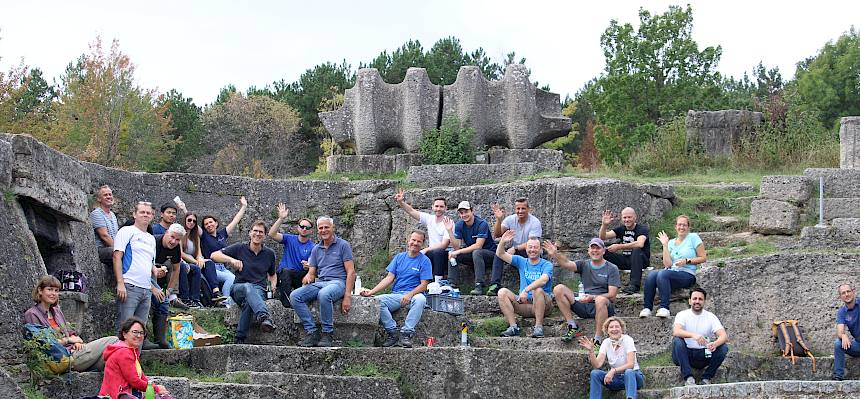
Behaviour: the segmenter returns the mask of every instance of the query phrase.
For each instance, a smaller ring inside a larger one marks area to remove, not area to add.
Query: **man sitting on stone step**
[[[841,381],[844,377],[845,355],[847,354],[853,357],[860,357],[860,300],[857,299],[855,289],[851,284],[845,283],[837,287],[840,300],[843,302],[843,306],[837,311],[837,338],[834,343],[834,358],[833,379]]]
[[[649,231],[648,227],[637,222],[637,215],[634,209],[626,206],[621,212],[622,225],[610,230],[607,228],[614,222],[614,216],[610,210],[604,210],[598,235],[601,240],[608,240],[616,238],[621,239],[621,243],[612,244],[607,247],[604,257],[622,270],[631,270],[629,284],[622,291],[627,294],[634,294],[640,291],[643,269],[649,266],[650,258],[650,252]]]
[[[565,343],[582,334],[573,317],[574,313],[581,318],[595,319],[595,330],[594,341],[597,346],[602,342],[601,331],[604,321],[615,314],[614,300],[621,285],[620,276],[617,266],[604,259],[605,245],[601,239],[594,238],[589,241],[588,260],[580,260],[573,262],[557,252],[557,246],[549,241],[544,241],[544,249],[547,253],[559,266],[573,271],[579,274],[584,291],[575,295],[571,289],[562,284],[556,285],[552,291],[560,310],[568,324],[568,330],[562,339]]]
[[[113,258],[113,241],[119,229],[117,218],[111,208],[114,203],[114,200],[111,188],[107,184],[103,184],[98,189],[95,196],[97,207],[89,214],[89,219],[94,231],[99,259],[103,263],[108,266],[112,266]]]
[[[514,238],[515,234],[514,230],[506,230],[502,236],[496,251],[496,257],[518,269],[519,273],[520,288],[518,295],[506,288],[501,288],[498,292],[498,301],[501,311],[509,325],[508,329],[501,334],[504,337],[520,336],[520,329],[517,324],[515,315],[518,314],[524,317],[535,317],[535,325],[531,337],[536,338],[544,337],[543,321],[544,315],[552,310],[552,284],[553,266],[551,262],[541,258],[541,244],[539,239],[535,237],[529,238],[526,244],[526,258],[519,255],[512,255],[504,250],[504,246]]]
[[[690,309],[679,312],[675,317],[673,329],[672,358],[674,363],[680,367],[681,375],[687,385],[697,385],[691,368],[705,368],[701,381],[703,385],[710,384],[718,369],[725,359],[728,352],[728,335],[722,324],[714,314],[703,309],[707,293],[701,288],[694,288],[691,292],[689,300]]]
[[[336,236],[333,218],[322,216],[317,219],[317,235],[320,241],[313,249],[310,256],[308,273],[303,279],[303,286],[293,291],[290,296],[290,301],[297,315],[301,320],[307,336],[298,345],[306,347],[317,346],[326,347],[333,346],[332,334],[334,330],[333,319],[333,303],[342,298],[341,312],[347,314],[351,307],[351,295],[354,289],[355,273],[352,248],[348,242]],[[319,314],[322,334],[318,328],[309,309],[308,304],[319,300]]]
[[[186,233],[185,227],[175,223],[170,225],[164,234],[154,235],[156,246],[155,265],[158,270],[157,275],[153,275],[151,303],[152,313],[152,328],[153,334],[152,343],[145,339],[143,349],[168,349],[166,337],[167,319],[169,315],[169,307],[171,303],[166,291],[162,291],[161,286],[168,290],[176,288],[178,284],[180,268],[179,264],[181,256],[180,242]]]
[[[536,217],[530,214],[530,210],[527,198],[522,197],[515,200],[514,207],[515,214],[505,216],[505,211],[497,204],[492,205],[495,218],[493,230],[493,236],[499,238],[505,231],[514,231],[514,235],[511,241],[512,245],[505,252],[510,255],[518,255],[522,257],[527,257],[526,248],[528,239],[535,238],[539,240],[542,236],[542,226],[540,220]],[[487,295],[496,295],[501,285],[501,279],[506,263],[498,256],[494,258],[490,284],[487,291]]]
[[[490,234],[489,225],[475,213],[469,201],[461,201],[458,206],[458,213],[461,219],[455,225],[449,218],[445,223],[454,250],[449,253],[449,260],[454,260],[449,266],[448,274],[450,283],[455,287],[459,284],[458,275],[460,265],[470,265],[474,267],[475,281],[475,286],[470,295],[483,295],[485,287],[485,268],[487,263],[492,263],[495,256],[496,243]]]
[[[450,243],[450,237],[445,226],[445,222],[450,219],[446,216],[447,206],[445,197],[438,197],[433,199],[432,204],[432,208],[433,214],[417,211],[411,205],[404,201],[404,191],[400,190],[394,197],[399,206],[413,219],[426,226],[429,245],[420,251],[431,260],[432,269],[435,281],[438,282],[447,276],[448,266],[448,247]]]
[[[244,343],[247,338],[252,320],[260,324],[260,329],[264,332],[272,332],[275,328],[267,306],[265,302],[267,298],[267,284],[272,291],[277,285],[277,264],[275,252],[262,244],[266,236],[266,227],[264,222],[258,220],[252,224],[248,243],[237,243],[212,253],[210,258],[214,261],[231,267],[235,275],[235,280],[230,293],[235,304],[240,307],[240,316],[236,332],[236,343]]]
[[[366,298],[384,290],[393,283],[391,293],[378,296],[380,304],[380,322],[388,335],[382,347],[390,347],[396,345],[407,348],[411,348],[415,327],[420,321],[426,303],[426,299],[423,293],[433,276],[431,262],[429,258],[421,252],[427,234],[420,230],[413,230],[407,241],[407,251],[402,252],[395,256],[386,268],[387,274],[375,287],[369,290],[365,289],[360,294]],[[398,332],[396,323],[391,313],[405,307],[409,308],[402,330]]]

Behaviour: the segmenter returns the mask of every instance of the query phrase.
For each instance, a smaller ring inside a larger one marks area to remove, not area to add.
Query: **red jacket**
[[[143,392],[145,392],[149,383],[147,377],[143,372],[139,360],[139,348],[134,348],[127,345],[125,341],[119,341],[110,345],[104,350],[103,355],[105,362],[104,376],[99,395],[108,395],[114,399],[124,392],[131,394],[133,389]],[[158,393],[157,387],[155,392]]]

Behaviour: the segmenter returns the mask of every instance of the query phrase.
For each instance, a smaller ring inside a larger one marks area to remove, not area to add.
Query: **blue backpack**
[[[71,352],[59,342],[55,329],[37,324],[28,323],[23,326],[24,336],[25,340],[37,343],[41,352],[44,356],[41,363],[48,370],[54,374],[58,375],[68,372],[71,366]]]

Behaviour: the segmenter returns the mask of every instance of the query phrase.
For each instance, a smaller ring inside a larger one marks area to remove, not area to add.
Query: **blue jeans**
[[[201,270],[199,266],[195,264],[191,264],[184,262],[180,262],[179,285],[179,297],[184,301],[200,301],[201,274]]]
[[[604,384],[604,379],[608,371],[597,369],[591,371],[589,399],[602,399],[602,390],[604,386],[608,389],[614,391],[625,390],[626,398],[637,398],[637,390],[644,388],[644,376],[640,370],[626,369],[623,374],[616,373],[609,384]]]
[[[427,251],[425,255],[431,260],[432,272],[434,276],[443,276],[447,275],[448,265],[448,249],[435,249],[433,250]]]
[[[397,326],[395,321],[392,316],[392,312],[398,311],[401,307],[400,301],[405,295],[401,293],[394,293],[390,294],[380,295],[376,297],[381,302],[380,317],[380,321],[384,329],[387,331],[395,330]],[[408,306],[409,309],[401,331],[405,333],[412,333],[420,320],[423,313],[426,302],[425,296],[419,293],[412,297]]]
[[[231,288],[235,279],[234,274],[226,268],[223,264],[214,262],[210,260],[207,260],[203,270],[203,274],[207,279],[210,284],[210,288],[214,288],[222,286],[221,291],[222,295],[229,297],[231,296]]]
[[[124,283],[127,295],[126,299],[123,303],[118,298],[116,299],[117,309],[117,319],[115,325],[117,332],[122,322],[133,316],[139,319],[145,323],[149,316],[151,302],[151,290]]]
[[[702,378],[711,380],[715,375],[717,370],[726,358],[728,351],[728,344],[719,345],[709,358],[705,358],[704,348],[698,349],[688,348],[684,339],[679,337],[673,337],[672,350],[672,358],[674,363],[680,367],[680,371],[683,379],[692,376],[692,368],[705,369]]]
[[[656,290],[659,289],[660,293],[660,303],[663,308],[669,309],[672,289],[685,288],[692,286],[696,281],[695,275],[682,271],[663,269],[649,274],[645,282],[644,295],[644,308],[649,309],[653,309],[654,298]]]
[[[243,340],[247,338],[252,321],[261,321],[270,315],[265,303],[265,290],[263,287],[253,283],[239,283],[234,286],[231,293],[233,299],[237,305],[241,307],[239,322],[237,326],[236,338]]]
[[[154,313],[158,315],[162,315],[166,316],[169,315],[169,305],[168,296],[166,290],[162,289],[164,296],[164,300],[159,302],[154,294],[151,294],[151,307],[155,305]],[[153,287],[161,288],[157,282],[153,282]]]
[[[295,312],[302,321],[303,326],[306,332],[311,333],[315,332],[317,328],[309,308],[308,304],[318,300],[319,306],[320,324],[324,333],[330,333],[334,330],[333,321],[333,303],[343,297],[346,283],[344,280],[335,280],[323,281],[317,280],[316,282],[304,286],[293,291],[290,296],[290,301]]]
[[[847,354],[853,357],[860,357],[860,342],[856,339],[852,338],[851,345],[847,350],[842,349],[841,339],[836,339],[834,342],[834,361],[833,376],[841,378],[844,377],[845,355]]]

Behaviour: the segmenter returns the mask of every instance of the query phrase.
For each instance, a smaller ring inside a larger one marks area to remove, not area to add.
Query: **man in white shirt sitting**
[[[691,308],[678,313],[674,319],[672,359],[674,363],[680,367],[682,377],[685,381],[685,385],[697,385],[692,373],[692,367],[705,370],[702,376],[702,385],[710,384],[717,370],[725,359],[728,352],[728,335],[718,318],[713,313],[703,310],[707,292],[700,288],[694,288],[691,293],[689,301]]]

